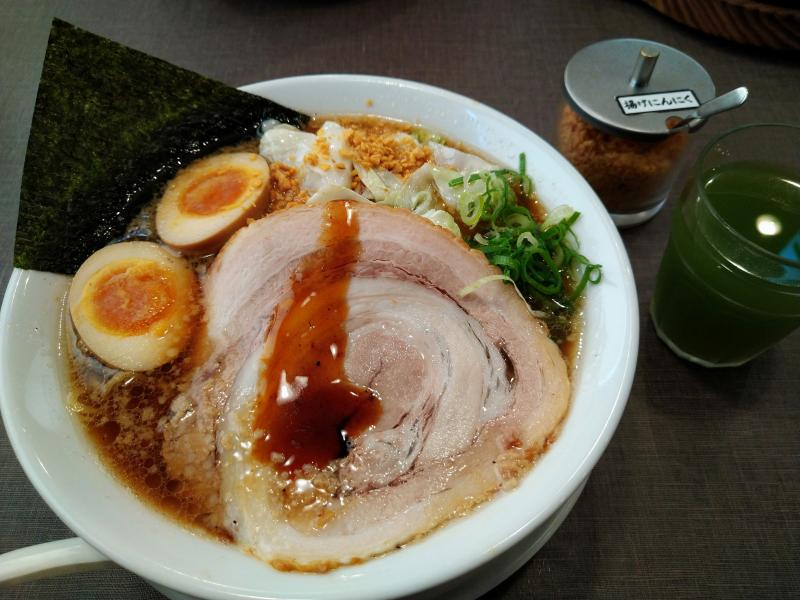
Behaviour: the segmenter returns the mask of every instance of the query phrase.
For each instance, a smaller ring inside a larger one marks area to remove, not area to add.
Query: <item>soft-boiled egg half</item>
[[[180,172],[167,186],[164,194],[157,207],[156,218],[156,227],[159,237],[167,244],[184,252],[208,253],[217,251],[230,236],[250,219],[262,216],[266,210],[270,195],[270,170],[268,162],[258,154],[246,152],[234,152],[220,154],[195,162]]]
[[[78,334],[89,349],[104,363],[123,370],[140,371],[150,370],[171,361],[179,355],[189,339],[196,316],[196,276],[187,261],[154,242],[134,241],[106,246],[93,254],[83,263],[75,275],[69,293],[69,308],[71,317]]]

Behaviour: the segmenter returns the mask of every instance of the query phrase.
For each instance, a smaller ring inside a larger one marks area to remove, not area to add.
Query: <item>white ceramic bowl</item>
[[[244,89],[308,113],[337,114],[367,112],[419,123],[482,151],[502,163],[515,167],[519,152],[526,152],[528,168],[542,202],[550,208],[566,202],[583,213],[575,228],[585,254],[603,265],[603,283],[588,290],[583,346],[577,361],[571,408],[559,438],[514,491],[496,497],[465,518],[451,522],[419,542],[383,557],[321,575],[278,572],[234,548],[188,531],[142,503],[104,469],[80,427],[66,411],[67,381],[59,343],[60,312],[69,279],[53,274],[17,270],[12,274],[0,314],[0,406],[10,441],[30,481],[57,515],[78,535],[110,559],[150,581],[173,597],[224,598],[318,598],[351,600],[446,594],[449,598],[478,596],[519,567],[546,541],[570,509],[589,474],[609,442],[624,409],[634,373],[638,343],[637,297],[628,258],[612,221],[589,186],[564,158],[530,130],[483,104],[434,87],[387,78],[345,75],[325,75],[283,79],[251,85]]]

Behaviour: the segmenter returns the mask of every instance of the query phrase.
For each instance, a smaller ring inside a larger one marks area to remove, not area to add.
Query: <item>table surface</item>
[[[739,46],[692,31],[633,1],[462,1],[454,0],[387,2],[360,0],[287,2],[247,0],[114,2],[107,0],[13,2],[0,0],[0,285],[3,289],[10,273],[20,181],[29,126],[51,18],[55,15],[92,31],[232,85],[300,74],[335,72],[378,74],[420,81],[454,90],[499,109],[546,138],[551,139],[563,68],[572,54],[589,43],[613,37],[643,37],[681,48],[706,66],[720,91],[747,84],[752,96],[744,108],[718,117],[694,138],[692,153],[723,129],[748,122],[800,122],[800,62],[799,57]],[[647,314],[655,275],[670,229],[667,210],[647,224],[623,233],[636,278],[642,317],[638,368],[626,411],[613,439],[571,514],[546,546],[518,572],[485,597],[508,599],[561,596],[581,598],[796,597],[800,594],[800,341],[798,332],[745,367],[710,371],[680,361],[657,339]],[[72,536],[29,485],[4,435],[0,433],[0,552]],[[142,580],[118,567],[100,572],[64,576],[1,590],[2,598],[162,598]]]

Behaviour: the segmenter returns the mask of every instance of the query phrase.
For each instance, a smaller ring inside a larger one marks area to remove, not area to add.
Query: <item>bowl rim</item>
[[[625,408],[633,380],[638,352],[639,330],[638,300],[630,262],[616,228],[597,197],[577,171],[546,142],[525,126],[489,106],[467,97],[438,87],[411,81],[380,76],[345,74],[319,74],[274,79],[242,86],[241,90],[256,93],[263,88],[300,85],[310,82],[354,83],[404,88],[452,101],[468,109],[476,109],[481,113],[535,141],[539,150],[550,154],[585,185],[587,197],[602,209],[603,234],[607,234],[620,268],[623,292],[627,301],[625,308],[627,336],[624,342],[625,354],[621,358],[623,365],[615,398],[598,435],[576,469],[568,475],[557,491],[551,495],[546,509],[534,516],[529,516],[514,533],[492,546],[493,554],[501,553],[516,544],[558,510],[588,476],[609,443]],[[84,528],[80,520],[60,506],[58,498],[52,494],[41,472],[43,465],[34,463],[34,456],[30,456],[12,410],[13,402],[7,388],[7,377],[0,379],[0,408],[9,440],[26,475],[40,495],[50,507],[74,532],[116,563],[143,577],[175,590],[210,598],[247,597],[234,591],[221,588],[208,581],[170,569],[168,565],[153,565],[139,562],[125,550],[104,543],[91,531]],[[459,564],[454,572],[435,571],[435,575],[409,578],[386,597],[397,597],[419,592],[454,579],[480,566],[488,560],[488,555],[477,555]],[[0,312],[0,335],[5,336],[9,328],[12,301],[27,272],[14,268],[8,285]],[[4,345],[0,343],[0,369],[5,371],[7,362]],[[381,114],[377,108],[371,113]]]

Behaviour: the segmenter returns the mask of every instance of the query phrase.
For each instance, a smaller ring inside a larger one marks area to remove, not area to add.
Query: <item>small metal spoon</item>
[[[747,99],[748,95],[748,91],[747,87],[739,87],[702,104],[692,113],[686,117],[668,125],[671,133],[687,130],[692,132],[701,127],[710,116],[733,109],[743,104]]]

